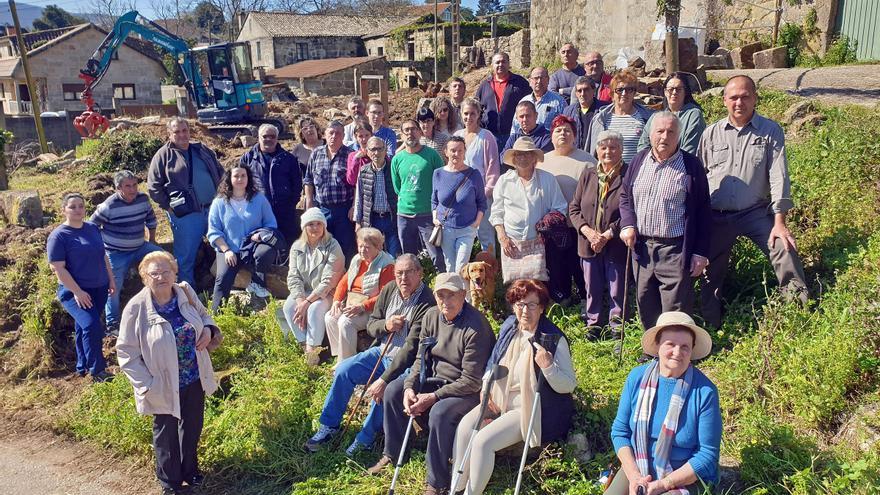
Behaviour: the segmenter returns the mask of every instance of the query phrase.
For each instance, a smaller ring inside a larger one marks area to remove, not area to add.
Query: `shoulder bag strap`
[[[474,171],[473,167],[469,169],[452,194],[453,200],[456,196],[459,191],[465,184],[469,179]],[[447,209],[444,216],[444,221],[448,217],[451,207],[444,205]]]

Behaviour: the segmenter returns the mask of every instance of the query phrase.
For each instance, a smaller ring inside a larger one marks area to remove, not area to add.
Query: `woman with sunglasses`
[[[594,117],[590,130],[590,134],[585,145],[585,150],[594,156],[598,140],[598,136],[602,131],[609,130],[617,131],[623,138],[623,161],[629,164],[638,150],[641,137],[645,130],[645,126],[653,111],[635,101],[638,79],[630,70],[623,70],[614,75],[611,82],[612,94],[612,105],[607,106],[598,111]]]
[[[681,72],[675,72],[667,78],[664,87],[664,105],[663,109],[672,112],[678,117],[680,128],[679,149],[696,155],[702,134],[706,127],[702,107],[694,100],[692,92],[687,80],[688,75]],[[650,147],[649,137],[653,116],[648,121],[639,143],[639,150]]]
[[[465,127],[459,120],[459,117],[452,104],[449,98],[443,96],[439,96],[434,99],[430,105],[430,109],[434,116],[435,132],[444,133],[451,136],[457,131]]]

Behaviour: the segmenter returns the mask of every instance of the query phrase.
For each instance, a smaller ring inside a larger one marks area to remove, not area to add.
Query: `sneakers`
[[[191,477],[187,482],[189,486],[194,488],[199,487],[204,483],[204,475],[201,473],[197,473]]]
[[[115,323],[109,323],[106,327],[105,336],[107,337],[111,337],[118,338],[119,334],[119,325]]]
[[[345,454],[349,457],[354,457],[358,453],[362,451],[369,450],[372,446],[369,444],[364,444],[356,439],[354,439],[350,446],[346,449]]]
[[[258,297],[263,298],[267,298],[271,295],[269,291],[264,287],[252,281],[247,287],[246,290],[249,293],[253,294]]]
[[[92,381],[96,383],[102,383],[110,381],[114,378],[114,375],[106,372],[107,371],[102,371],[102,372],[92,375]]]
[[[388,455],[383,455],[376,464],[371,467],[367,469],[368,474],[375,476],[380,474],[386,467],[392,465],[393,461]]]
[[[335,434],[339,431],[339,428],[334,428],[323,425],[320,425],[318,431],[304,444],[304,448],[311,453],[317,452],[320,448],[320,446],[330,441]]]

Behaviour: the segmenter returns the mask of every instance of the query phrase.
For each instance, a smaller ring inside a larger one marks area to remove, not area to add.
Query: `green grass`
[[[728,493],[781,494],[846,493],[873,494],[880,485],[880,448],[874,439],[880,426],[880,304],[876,303],[880,287],[880,154],[878,112],[854,107],[839,109],[819,106],[826,122],[790,140],[787,146],[796,207],[789,221],[796,235],[816,302],[808,310],[781,301],[773,289],[775,279],[766,260],[755,247],[743,242],[735,247],[727,289],[731,302],[723,327],[712,335],[718,352],[699,365],[719,387],[724,424],[722,455],[733,465],[734,485],[722,487]],[[283,341],[273,316],[278,301],[262,312],[244,316],[229,308],[216,318],[227,339],[212,357],[222,388],[208,400],[200,460],[211,475],[210,493],[331,494],[385,494],[392,476],[367,477],[363,470],[379,456],[370,452],[350,461],[336,451],[307,455],[299,448],[312,432],[332,376],[329,367],[306,368],[299,347]],[[623,382],[639,353],[640,327],[629,325],[623,366],[618,365],[610,342],[587,342],[575,309],[551,307],[548,314],[569,336],[579,384],[574,432],[584,437],[595,457],[580,463],[572,446],[556,446],[542,453],[525,474],[524,493],[599,494],[596,478],[613,458],[609,434]],[[91,386],[58,411],[58,428],[149,463],[150,420],[135,414],[131,388],[121,375],[110,383]],[[500,456],[487,494],[511,494],[518,461],[514,456]],[[425,477],[423,455],[418,450],[400,475],[399,493],[417,493]],[[778,119],[796,99],[778,92],[761,92],[760,113]],[[60,399],[40,387],[29,394],[20,391],[8,401],[25,408]],[[701,98],[709,123],[724,115],[721,100]],[[18,287],[23,273],[7,266],[1,273]],[[54,333],[42,332],[44,345],[53,344]],[[47,287],[39,289],[40,298],[51,297]],[[347,444],[355,433],[351,430],[342,443]]]

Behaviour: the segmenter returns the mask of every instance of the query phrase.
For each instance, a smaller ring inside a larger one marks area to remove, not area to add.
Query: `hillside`
[[[790,221],[804,259],[814,301],[809,309],[783,303],[775,294],[771,269],[756,247],[742,242],[734,251],[727,290],[732,300],[722,328],[713,334],[715,353],[698,366],[718,385],[724,419],[721,493],[781,494],[880,494],[880,185],[880,108],[813,106],[811,121],[789,124],[784,113],[801,99],[775,92],[762,92],[758,112],[785,123],[795,204]],[[311,433],[332,376],[329,367],[307,368],[298,347],[282,340],[273,314],[280,301],[257,313],[241,308],[226,308],[217,319],[227,338],[212,358],[221,376],[222,391],[208,401],[201,456],[210,483],[203,493],[268,494],[385,494],[391,477],[370,478],[362,471],[379,457],[374,451],[349,460],[337,453],[306,454],[299,448]],[[17,227],[0,229],[0,316],[6,315],[0,323],[0,415],[29,428],[48,429],[100,446],[108,457],[123,456],[149,467],[151,456],[149,419],[136,416],[130,384],[121,376],[109,383],[93,385],[71,375],[70,321],[54,300],[55,283],[46,265],[43,244],[49,229],[30,231]],[[549,315],[569,336],[578,379],[576,426],[568,446],[545,449],[525,473],[525,493],[599,494],[598,478],[613,457],[608,434],[624,379],[639,355],[637,326],[629,325],[623,367],[612,354],[612,342],[588,342],[576,311],[552,307]],[[60,169],[20,168],[11,176],[14,189],[39,189],[50,214],[58,218],[56,200],[64,190],[85,190],[94,170],[87,165]],[[518,458],[501,456],[487,494],[512,493]],[[399,493],[417,493],[424,479],[423,455],[417,452],[401,474]],[[719,119],[723,108],[719,97],[701,96],[707,122]],[[160,240],[169,241],[168,230],[161,227]]]

